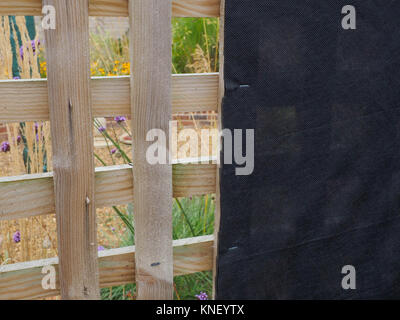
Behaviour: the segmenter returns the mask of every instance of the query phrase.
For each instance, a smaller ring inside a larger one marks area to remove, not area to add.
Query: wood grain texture
[[[174,17],[218,17],[220,12],[219,9],[221,0],[174,0],[172,3],[172,11]]]
[[[0,300],[33,299],[37,299],[54,296],[60,294],[60,289],[58,275],[58,258],[47,259],[8,265],[0,266]],[[184,275],[198,272],[211,270],[213,262],[213,236],[205,236],[201,237],[177,240],[173,241],[173,264],[174,276]],[[100,251],[98,255],[100,287],[109,287],[127,284],[135,282],[135,247],[127,247],[123,248]],[[56,290],[43,290],[41,283],[44,275],[41,272],[42,268],[49,265],[55,266],[57,275]]]
[[[62,299],[99,299],[96,229],[96,217],[94,193],[93,127],[92,120],[90,81],[88,0],[44,0],[42,4],[54,6],[57,13],[56,30],[45,30],[46,50],[48,65],[48,87],[52,142],[54,175],[55,204],[57,224],[58,248],[60,263],[60,282]]]
[[[137,296],[139,300],[173,300],[173,277],[172,248],[170,244],[172,240],[172,167],[167,164],[159,164],[151,165],[146,158],[147,149],[155,142],[146,141],[148,132],[154,129],[160,129],[169,136],[169,123],[172,119],[171,86],[172,51],[171,2],[163,0],[129,0],[130,14],[130,36],[131,74],[136,76],[131,78],[132,107],[133,145],[133,162],[135,214],[134,218],[135,226]]]
[[[55,212],[54,194],[53,173],[44,173],[46,174],[23,175],[23,176],[0,178],[0,220],[9,220],[32,217],[40,215],[51,214]],[[133,176],[131,167],[127,165],[116,166],[97,168],[95,176],[95,204],[97,208],[108,207],[127,204],[133,202]],[[216,172],[215,171],[216,165],[212,164],[191,164],[183,165],[173,165],[173,197],[187,197],[215,193]]]
[[[218,118],[218,129],[222,132],[222,106],[223,98],[225,94],[224,71],[224,64],[225,58],[224,53],[225,45],[224,47],[225,13],[225,0],[221,0],[220,15],[219,57],[219,68],[221,76],[219,79],[218,108],[218,114],[220,115]],[[221,163],[220,161],[216,168],[216,191],[214,229],[215,244],[214,248],[213,269],[213,297],[215,300],[217,287],[216,289],[218,271],[218,244],[220,224],[221,213],[220,200],[220,177]],[[222,139],[219,140],[220,146],[222,146]]]
[[[15,122],[49,120],[49,111],[47,90],[47,79],[41,80],[0,80],[0,123]],[[217,111],[218,101],[218,89],[219,73],[213,73],[211,74],[184,74],[172,76],[172,109],[173,113]],[[98,77],[92,78],[91,83],[93,114],[94,117],[113,117],[122,115],[127,116],[131,114],[130,80],[130,76],[122,76],[118,77]]]
[[[173,0],[172,3],[173,16],[178,17],[214,17],[219,15],[219,0]],[[128,0],[89,0],[89,15],[94,16],[128,17]],[[41,16],[42,4],[41,0],[0,0],[0,15],[17,15],[21,16],[28,15]]]
[[[188,197],[188,191],[192,195],[199,195],[210,194],[215,193],[216,173],[216,165],[212,164],[178,164],[173,166],[173,197]]]
[[[218,89],[219,73],[213,73],[207,74],[188,74],[172,75],[172,112],[175,113],[193,112],[212,111],[217,111],[218,105]]]

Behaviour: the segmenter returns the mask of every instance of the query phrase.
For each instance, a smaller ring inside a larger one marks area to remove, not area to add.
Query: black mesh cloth
[[[236,165],[223,165],[221,171],[221,215],[216,286],[218,299],[369,299],[400,298],[400,89],[400,1],[386,0],[226,0],[225,35],[225,71],[226,89],[223,105],[223,129],[255,129],[255,169],[251,176],[235,176]],[[342,6],[352,4],[357,10],[356,30],[343,30],[342,25]],[[341,271],[344,265],[353,265],[356,270],[356,290],[344,290],[340,284],[344,276]]]

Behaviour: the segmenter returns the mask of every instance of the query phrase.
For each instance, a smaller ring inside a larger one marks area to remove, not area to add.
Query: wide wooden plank
[[[219,14],[219,0],[172,0],[172,14],[176,17],[217,17]],[[0,0],[0,15],[17,15],[22,16],[29,15],[42,16],[42,0]],[[90,0],[89,5],[89,15],[94,16],[128,17],[128,0]]]
[[[49,111],[47,91],[47,79],[39,80],[0,80],[0,123],[13,122],[49,120]],[[212,73],[210,74],[181,74],[172,76],[172,103],[173,113],[213,111],[217,111],[218,99],[218,89],[219,73]],[[120,76],[118,77],[95,77],[91,79],[91,84],[93,111],[93,116],[98,117],[105,117],[126,116],[130,115],[131,110],[130,91],[130,76]]]
[[[88,12],[89,0],[44,0],[42,4],[54,6],[57,13],[56,26],[55,30],[45,30],[46,50],[48,65],[48,88],[53,157],[55,200],[60,268],[60,283],[62,299],[98,299],[100,294],[98,283],[96,216],[95,197],[93,146],[93,118],[91,106],[89,45],[89,19]]]
[[[130,42],[131,76],[131,85],[132,107],[133,147],[134,202],[135,206],[135,242],[137,250],[136,261],[137,279],[137,292],[139,300],[160,300],[173,299],[173,273],[172,250],[170,244],[172,240],[172,167],[168,163],[150,164],[147,155],[147,150],[154,142],[148,141],[148,133],[155,129],[163,131],[165,135],[169,136],[169,124],[172,119],[171,86],[172,51],[171,2],[163,0],[129,0],[130,20]]]
[[[44,173],[46,174],[23,175],[23,176],[0,178],[0,220],[8,220],[31,217],[41,215],[50,214],[55,213],[53,177],[53,173]],[[133,176],[131,167],[127,165],[97,168],[95,176],[95,204],[97,208],[108,207],[127,204],[133,202]],[[187,197],[215,193],[216,169],[216,164],[189,164],[183,165],[173,165],[173,197]]]
[[[0,266],[0,300],[21,299],[37,299],[59,295],[60,291],[58,275],[58,258],[47,259],[29,262]],[[212,269],[213,261],[213,236],[198,237],[173,241],[173,266],[174,276],[190,274],[202,271],[208,271]],[[100,251],[98,254],[100,281],[100,287],[108,287],[126,284],[135,282],[135,247],[126,247],[123,248]],[[55,267],[57,277],[55,290],[43,290],[41,283],[44,275],[41,272],[43,267],[51,265]]]

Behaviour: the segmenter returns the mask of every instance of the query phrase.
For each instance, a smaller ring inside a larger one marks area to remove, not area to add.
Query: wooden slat
[[[0,123],[30,121],[49,120],[49,112],[47,90],[47,79],[41,80],[0,80]],[[210,74],[185,74],[172,76],[172,97],[173,113],[194,112],[213,111],[217,111],[218,99],[218,82],[219,76],[217,72]],[[98,117],[105,117],[126,116],[130,115],[131,110],[130,91],[130,76],[121,76],[119,77],[94,77],[91,81],[93,112],[93,116]]]
[[[210,73],[208,74],[188,74],[172,75],[172,112],[175,113],[192,112],[213,111],[217,111],[218,105],[218,89],[219,73]]]
[[[43,120],[49,120],[48,92],[47,85],[47,80],[20,80],[16,81],[2,80],[0,82],[0,123],[13,122],[17,122]]]
[[[0,266],[0,300],[21,299],[36,299],[54,296],[60,294],[58,275],[58,258],[47,259],[29,262]],[[190,274],[202,271],[208,271],[212,269],[213,251],[213,236],[198,237],[173,241],[173,262],[174,276]],[[100,287],[108,287],[132,283],[135,283],[135,247],[127,247],[123,248],[100,251],[99,254]],[[41,283],[44,275],[41,273],[42,267],[51,265],[56,268],[57,273],[56,290],[43,290]]]
[[[216,173],[216,165],[210,164],[179,164],[173,166],[173,197],[188,197],[194,195],[199,195],[210,194],[215,193]]]
[[[45,30],[46,50],[48,65],[48,86],[54,173],[55,205],[57,222],[58,248],[60,263],[60,283],[62,299],[98,299],[100,293],[98,282],[96,218],[94,177],[93,138],[93,119],[91,107],[90,74],[89,47],[89,19],[88,12],[89,0],[44,0],[42,4],[54,6],[57,13],[56,26],[55,30]]]
[[[174,0],[172,3],[172,11],[174,17],[218,17],[220,12],[219,9],[220,4],[220,0]]]
[[[51,214],[55,212],[54,198],[53,173],[44,173],[46,174],[23,175],[23,176],[0,178],[0,220],[8,220],[31,217],[40,215]],[[127,204],[133,202],[133,178],[131,166],[126,165],[98,168],[97,167],[95,177],[95,205],[99,208]],[[173,197],[187,197],[215,193],[216,172],[215,171],[216,165],[212,164],[188,164],[184,165],[174,165],[173,172]]]
[[[173,273],[172,250],[170,244],[172,240],[172,167],[167,164],[159,164],[151,165],[146,157],[148,148],[155,142],[146,141],[148,132],[154,129],[162,130],[169,137],[169,123],[172,119],[171,86],[172,51],[171,2],[163,0],[129,0],[130,16],[130,45],[131,75],[135,74],[135,78],[131,78],[132,111],[133,141],[133,155],[134,195],[135,213],[134,217],[135,229],[137,284],[138,300],[160,300],[173,299]]]
[[[172,0],[173,16],[178,17],[217,17],[219,14],[219,0]],[[0,0],[0,15],[17,15],[21,16],[30,15],[41,16],[42,4],[41,0]],[[89,15],[94,16],[128,17],[128,0],[90,0],[89,9]]]

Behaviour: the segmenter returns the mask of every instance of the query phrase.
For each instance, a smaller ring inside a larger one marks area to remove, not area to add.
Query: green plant
[[[129,40],[127,33],[120,38],[116,39],[107,34],[99,32],[90,34],[91,70],[92,76],[104,76],[127,75],[130,73]]]
[[[173,38],[172,52],[173,60],[173,73],[193,73],[216,72],[218,71],[219,20],[215,18],[174,18],[172,22]]]
[[[218,72],[218,52],[219,20],[216,18],[174,18],[172,21],[173,44],[172,45],[172,73],[193,73]],[[100,32],[96,34],[91,34],[90,38],[91,52],[91,71],[93,76],[105,76],[126,75],[130,74],[129,38],[127,33],[117,40],[109,35]]]

